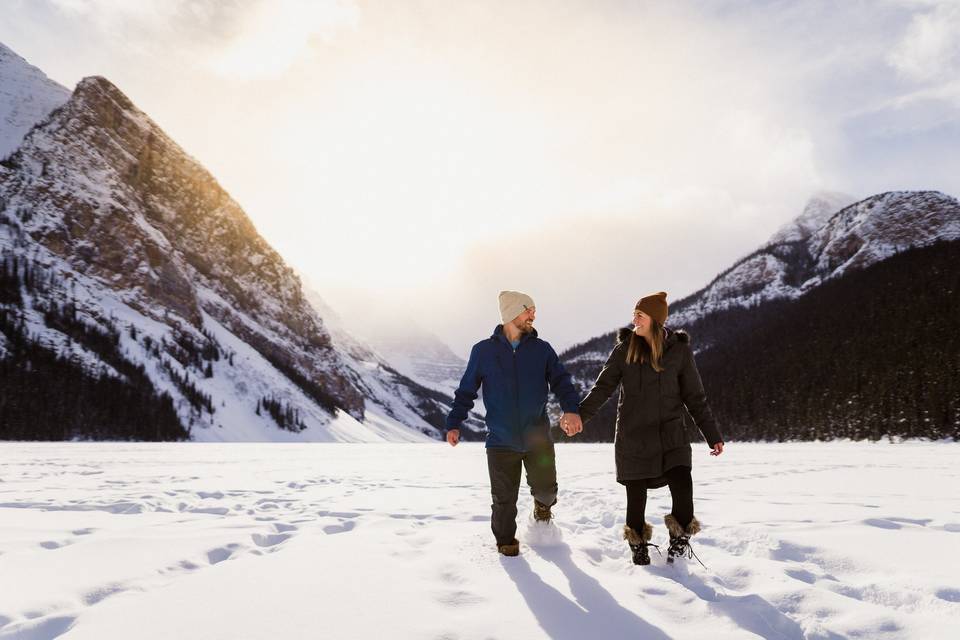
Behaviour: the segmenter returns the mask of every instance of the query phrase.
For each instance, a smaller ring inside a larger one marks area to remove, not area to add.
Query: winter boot
[[[497,549],[500,554],[511,557],[519,555],[519,542],[515,537],[511,543],[498,545]]]
[[[689,538],[697,533],[701,530],[701,525],[697,519],[693,518],[686,528],[681,527],[679,523],[672,514],[668,514],[664,519],[665,524],[668,530],[670,541],[667,559],[667,563],[673,563],[676,558],[685,556],[689,558],[696,557],[689,542]]]
[[[534,520],[537,522],[550,522],[553,516],[551,510],[551,506],[545,505],[537,500],[535,498],[534,503]]]
[[[648,523],[644,523],[642,534],[634,529],[627,525],[624,526],[623,537],[628,543],[632,552],[633,563],[637,565],[650,565],[650,558],[648,548],[650,546],[656,547],[659,554],[659,547],[649,542],[652,537],[653,527]]]

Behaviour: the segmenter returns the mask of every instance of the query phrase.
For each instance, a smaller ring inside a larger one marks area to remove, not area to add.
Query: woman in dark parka
[[[592,388],[578,408],[584,426],[615,391],[619,389],[615,443],[617,481],[627,487],[627,514],[624,537],[630,545],[635,564],[650,564],[649,549],[653,526],[645,521],[646,490],[669,485],[672,497],[672,511],[664,519],[670,538],[667,562],[690,551],[689,538],[700,530],[700,524],[693,514],[692,480],[691,476],[692,454],[685,427],[691,417],[711,448],[711,455],[720,455],[723,450],[722,437],[709,407],[686,332],[664,328],[668,312],[665,291],[642,297],[635,308],[632,328],[620,329],[617,342]]]

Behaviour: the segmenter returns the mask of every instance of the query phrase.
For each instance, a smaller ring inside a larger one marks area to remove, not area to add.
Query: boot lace
[[[543,504],[535,500],[534,511],[534,517],[535,521],[544,522],[549,522],[553,517],[551,507]]]
[[[706,567],[695,553],[689,540],[689,536],[682,535],[671,539],[668,551],[668,557],[685,557],[691,559],[696,559],[706,570]]]
[[[634,558],[641,557],[645,554],[649,559],[649,554],[646,547],[654,547],[659,555],[662,556],[659,545],[649,542],[635,544],[631,543],[630,547],[633,553]]]

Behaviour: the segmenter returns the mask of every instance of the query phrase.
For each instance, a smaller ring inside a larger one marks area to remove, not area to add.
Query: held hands
[[[573,413],[565,413],[561,416],[560,423],[560,427],[568,437],[572,437],[578,433],[582,432],[583,428],[582,422],[579,414]]]
[[[459,429],[452,429],[447,432],[446,437],[447,442],[452,446],[456,446],[458,443],[460,438],[460,434]]]
[[[723,442],[719,442],[713,445],[712,449],[710,453],[711,456],[717,456],[721,455],[723,451],[724,444]]]

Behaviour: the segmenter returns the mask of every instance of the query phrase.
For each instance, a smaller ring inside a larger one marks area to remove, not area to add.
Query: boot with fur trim
[[[519,555],[519,542],[515,537],[510,544],[498,545],[497,549],[500,554],[511,557]]]
[[[684,556],[693,557],[693,552],[690,545],[689,538],[697,533],[701,530],[701,523],[694,517],[686,527],[681,527],[679,523],[671,513],[664,517],[664,521],[669,533],[670,543],[668,550],[667,563],[673,563],[675,558]]]
[[[623,537],[628,543],[632,552],[633,562],[638,565],[650,565],[650,558],[648,548],[650,546],[657,547],[659,554],[659,547],[650,543],[653,531],[653,526],[649,523],[644,523],[643,531],[639,532],[627,525],[624,526],[623,533]]]

